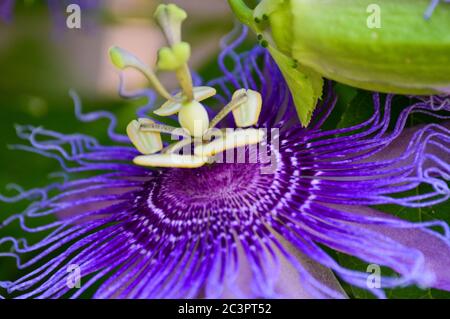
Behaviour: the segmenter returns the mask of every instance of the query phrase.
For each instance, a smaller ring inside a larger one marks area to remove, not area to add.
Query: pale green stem
[[[189,145],[194,141],[190,138],[185,138],[168,146],[162,150],[162,153],[168,154],[172,154],[179,151],[181,149],[188,145]]]
[[[176,75],[185,97],[186,97],[187,101],[194,101],[193,85],[191,73],[189,68],[187,64],[184,64],[182,67],[177,70],[176,71]]]
[[[165,88],[159,80],[154,72],[148,66],[144,65],[137,67],[136,65],[134,68],[140,71],[145,75],[152,85],[155,90],[163,97],[168,100],[175,101],[177,100],[165,89]]]
[[[248,7],[243,0],[228,0],[228,2],[232,10],[236,16],[239,20],[239,21],[248,26],[254,31],[257,33],[258,28],[256,27],[253,15],[253,10]]]
[[[211,120],[210,124],[210,128],[213,128],[221,121],[231,112],[240,106],[247,101],[247,95],[244,93],[238,96],[234,99],[228,104]]]
[[[155,123],[151,124],[143,124],[139,127],[142,132],[156,132],[168,134],[185,137],[190,137],[190,135],[187,131],[183,129],[178,127],[174,127],[166,125],[158,124]]]

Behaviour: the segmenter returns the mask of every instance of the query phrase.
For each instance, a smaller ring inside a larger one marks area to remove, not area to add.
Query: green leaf
[[[272,46],[269,46],[269,51],[279,67],[285,79],[293,97],[295,106],[302,125],[306,127],[310,123],[312,115],[318,101],[322,95],[324,81],[321,75],[309,68],[300,65],[295,61],[282,53]]]
[[[340,123],[342,118],[347,111],[350,107],[353,101],[358,93],[358,89],[339,83],[333,83],[333,89],[335,93],[338,98],[332,112],[329,115],[327,119],[324,123],[321,128],[324,130],[333,130],[337,128],[339,123]]]
[[[367,91],[359,90],[352,99],[348,102],[348,106],[346,110],[342,115],[337,127],[342,128],[350,127],[361,123],[368,119],[372,116],[374,111],[373,104],[373,97],[372,93]]]

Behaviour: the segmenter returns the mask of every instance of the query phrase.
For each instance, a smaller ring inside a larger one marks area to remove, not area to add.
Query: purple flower
[[[245,32],[232,42],[230,36],[225,39],[219,61],[224,76],[206,84],[220,89],[219,102],[229,101],[233,91],[242,87],[259,91],[264,99],[259,128],[279,129],[279,149],[267,143],[276,159],[276,171],[272,174],[261,174],[262,163],[216,163],[193,169],[149,169],[136,166],[131,162],[138,153],[129,143],[127,136],[115,133],[116,118],[108,112],[81,113],[80,99],[72,93],[78,120],[89,122],[104,118],[110,121],[108,133],[113,145],[102,145],[92,137],[80,134],[67,135],[31,126],[18,127],[18,135],[32,144],[13,147],[56,159],[65,171],[66,181],[27,191],[20,190],[18,196],[0,199],[10,202],[28,200],[32,202],[24,212],[6,219],[0,228],[17,222],[25,232],[44,233],[45,237],[36,244],[11,237],[1,238],[2,257],[16,259],[18,267],[26,272],[20,279],[0,282],[7,294],[23,298],[40,298],[77,297],[96,284],[95,298],[158,298],[231,297],[346,298],[336,278],[384,297],[383,289],[412,285],[450,290],[450,276],[447,270],[450,259],[448,224],[438,221],[412,223],[375,210],[374,205],[391,204],[403,207],[423,207],[446,201],[450,194],[446,181],[449,176],[449,131],[444,125],[428,124],[412,130],[404,128],[410,115],[420,113],[440,119],[448,119],[449,104],[442,98],[416,100],[395,119],[391,118],[391,96],[373,95],[373,115],[363,123],[343,129],[323,130],[321,126],[332,111],[336,100],[331,89],[315,112],[311,126],[302,129],[297,119],[291,96],[280,72],[265,50],[258,47],[239,55],[233,50],[244,40]],[[346,269],[330,256],[325,247],[356,257],[364,261],[393,269],[399,276],[381,276],[381,290],[367,284],[368,272]],[[153,106],[155,95],[149,91],[126,93],[121,86],[121,94],[126,98],[148,97],[150,102],[137,113],[140,118]],[[416,187],[428,184],[430,191],[419,195],[403,195]],[[69,286],[75,267],[81,277],[80,289]],[[39,227],[31,226],[41,219],[48,221]],[[225,58],[235,63],[229,70]],[[88,171],[91,177],[79,176]],[[197,86],[202,81],[196,76]]]

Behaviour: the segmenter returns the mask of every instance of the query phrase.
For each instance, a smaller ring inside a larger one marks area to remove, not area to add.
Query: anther
[[[233,95],[233,97],[231,101],[216,115],[210,123],[210,128],[213,128],[231,112],[240,106],[245,103],[248,98],[246,94],[243,92],[238,93],[240,94]]]
[[[165,154],[155,154],[153,155],[148,155],[138,156],[134,158],[133,162],[137,165],[149,167],[155,167],[178,168],[197,168],[202,166],[207,163],[207,158],[191,155]]]
[[[196,146],[194,150],[194,154],[199,157],[205,157],[207,158],[223,152],[227,150],[245,146],[250,145],[259,144],[264,138],[265,134],[263,130],[251,128],[249,129],[232,131],[225,134],[223,138],[218,138],[208,144],[204,144]]]
[[[126,131],[129,138],[137,150],[141,153],[146,155],[155,153],[160,151],[163,147],[162,140],[159,132],[143,132],[141,129],[141,125],[148,124],[154,124],[154,122],[149,119],[142,118],[138,120],[134,120],[128,124]]]
[[[245,102],[241,104],[236,108],[232,110],[235,122],[238,127],[247,127],[255,125],[258,123],[259,118],[262,107],[262,98],[260,93],[256,91],[250,90],[240,89],[233,94],[233,98],[237,98],[243,94],[245,94],[247,98]]]

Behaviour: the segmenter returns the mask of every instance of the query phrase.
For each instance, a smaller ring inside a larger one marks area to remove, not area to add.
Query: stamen
[[[149,167],[155,167],[178,168],[198,168],[206,164],[207,158],[197,156],[189,155],[167,154],[157,154],[153,155],[138,156],[132,161],[137,165]]]
[[[135,56],[129,52],[121,48],[117,47],[111,47],[109,51],[110,57],[113,64],[118,68],[122,70],[129,68],[133,68],[141,72],[150,82],[154,88],[160,95],[168,100],[174,101],[174,99],[171,95],[165,88],[151,69],[151,68],[146,65]]]
[[[199,145],[194,148],[194,155],[201,157],[211,157],[219,153],[221,153],[229,149],[233,149],[244,146],[249,145],[259,144],[264,138],[265,134],[263,130],[259,129],[249,128],[251,129],[240,130],[231,132],[227,132],[223,138],[218,138],[211,142],[207,144]]]
[[[154,123],[142,123],[140,126],[140,131],[145,132],[155,132],[164,133],[172,135],[186,137],[190,137],[190,136],[189,132],[182,128],[169,126],[167,125],[160,124]]]
[[[260,93],[252,90],[241,89],[237,91],[233,94],[233,99],[237,97],[242,94],[247,94],[247,101],[242,104],[238,107],[232,110],[235,121],[238,127],[247,127],[255,125],[259,122],[258,121],[262,106],[262,98]]]
[[[170,116],[178,113],[182,106],[182,102],[167,101],[167,102],[163,104],[160,108],[154,111],[155,114],[161,116]],[[202,86],[193,88],[194,100],[200,102],[212,96],[216,95],[216,91],[213,87]],[[178,93],[173,97],[177,100],[182,100],[182,93]]]
[[[221,121],[231,112],[246,102],[248,98],[246,93],[239,93],[237,96],[233,95],[233,97],[229,104],[226,105],[213,119],[210,123],[210,128],[213,128]]]
[[[138,151],[143,154],[147,155],[155,153],[160,151],[163,147],[162,140],[159,132],[144,132],[140,129],[141,125],[148,124],[155,124],[150,119],[140,118],[129,123],[126,130],[128,136],[130,140]]]
[[[178,152],[180,150],[186,146],[191,144],[194,141],[189,137],[188,137],[181,140],[170,145],[162,150],[162,153],[171,154]]]

